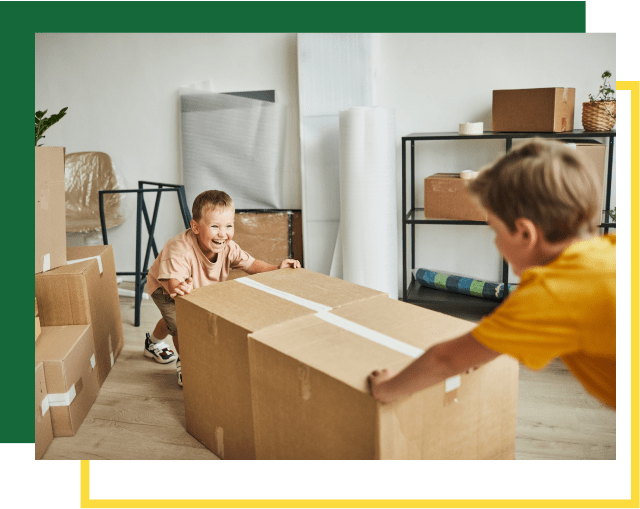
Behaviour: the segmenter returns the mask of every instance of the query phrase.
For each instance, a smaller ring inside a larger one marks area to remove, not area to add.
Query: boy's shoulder
[[[178,234],[171,238],[165,243],[163,251],[168,252],[175,252],[186,251],[190,250],[193,246],[193,238],[194,236],[190,229],[187,229]]]

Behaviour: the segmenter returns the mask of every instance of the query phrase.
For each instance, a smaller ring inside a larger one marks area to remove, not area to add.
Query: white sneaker
[[[181,387],[183,386],[182,376],[181,367],[181,362],[179,356],[176,362],[177,376],[178,385]]]
[[[177,356],[175,352],[169,348],[169,345],[163,341],[155,343],[150,339],[150,334],[146,333],[144,356],[152,358],[157,362],[163,364],[169,363],[175,360]]]

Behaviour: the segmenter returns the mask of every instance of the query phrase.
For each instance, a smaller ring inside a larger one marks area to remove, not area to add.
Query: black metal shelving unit
[[[416,282],[412,273],[410,283],[408,279],[407,245],[408,237],[406,228],[410,225],[411,254],[411,272],[415,267],[415,225],[487,225],[482,221],[450,220],[424,217],[424,209],[415,208],[415,142],[446,140],[505,140],[505,153],[511,150],[514,139],[526,139],[535,137],[561,139],[586,139],[601,138],[608,139],[608,151],[607,176],[605,194],[605,205],[600,226],[607,234],[610,228],[615,228],[615,223],[608,222],[608,212],[610,208],[615,131],[595,131],[574,130],[566,132],[496,132],[488,131],[475,135],[461,135],[457,132],[413,133],[402,137],[402,203],[403,217],[402,221],[403,255],[403,301],[426,305],[438,311],[446,311],[447,306],[467,306],[479,314],[487,314],[500,303],[469,296],[454,294],[422,287]],[[502,281],[505,286],[505,296],[508,291],[508,265],[503,258],[503,274]],[[410,186],[410,204],[407,203],[407,185]],[[409,161],[409,182],[407,182],[407,165]],[[409,145],[410,162],[407,158],[407,145]]]

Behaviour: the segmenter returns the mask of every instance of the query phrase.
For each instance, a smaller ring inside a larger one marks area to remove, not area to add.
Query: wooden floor
[[[161,315],[151,300],[143,300],[140,328],[133,327],[134,310],[132,298],[120,297],[125,340],[125,346],[84,422],[74,437],[55,438],[42,459],[115,459],[158,460],[167,459],[182,460],[193,459],[202,460],[218,458],[186,432],[182,390],[177,384],[175,374],[175,363],[163,366],[143,356],[144,332],[152,330]],[[561,362],[555,361],[542,371],[534,372],[521,366],[520,373],[516,451],[516,460],[557,459],[615,459],[615,436],[616,414],[588,395]]]

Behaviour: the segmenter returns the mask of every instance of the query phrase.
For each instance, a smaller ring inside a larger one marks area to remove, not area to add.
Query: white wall
[[[68,105],[68,115],[46,134],[45,145],[66,147],[67,152],[97,150],[109,153],[131,188],[140,180],[181,183],[178,128],[178,87],[211,79],[217,92],[276,89],[276,102],[288,105],[288,118],[283,191],[287,208],[301,208],[300,189],[296,34],[35,34],[35,108],[56,111]],[[379,34],[377,89],[378,105],[396,110],[398,146],[398,220],[401,216],[400,195],[401,137],[414,132],[456,131],[460,122],[482,121],[490,130],[492,89],[566,86],[576,88],[575,128],[581,128],[581,103],[598,90],[602,70],[611,69],[615,83],[615,34]],[[463,273],[486,279],[499,279],[501,264],[493,246],[492,236],[486,227],[418,226],[417,266]],[[441,141],[417,144],[417,206],[423,203],[421,180],[431,173],[475,169],[504,153],[504,141],[460,142]],[[135,216],[131,216],[124,225],[109,233],[119,271],[134,270]],[[183,228],[174,197],[163,203],[157,235],[159,245]]]
[[[35,109],[55,112],[68,105],[67,115],[46,133],[45,146],[66,146],[66,152],[103,151],[110,155],[129,188],[135,188],[139,180],[182,184],[179,147],[179,109],[178,88],[211,79],[216,92],[276,90],[276,102],[288,105],[283,194],[285,207],[300,208],[297,59],[295,34],[35,34]],[[131,197],[126,205],[131,215],[122,226],[109,231],[109,243],[114,244],[117,271],[133,271],[135,267],[135,202]],[[158,247],[184,228],[175,196],[171,194],[163,198],[156,235]],[[148,206],[154,206],[152,198],[147,200]]]

